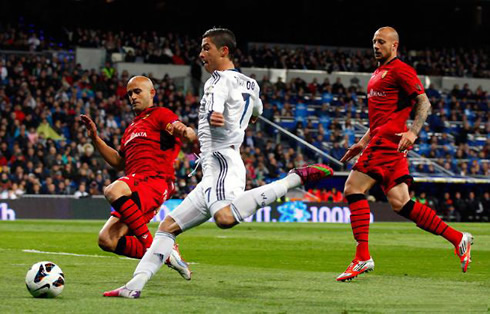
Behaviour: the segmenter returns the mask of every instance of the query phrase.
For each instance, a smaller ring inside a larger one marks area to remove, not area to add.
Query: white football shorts
[[[246,179],[246,170],[238,148],[229,147],[207,155],[201,158],[201,164],[203,172],[203,177],[200,183],[188,195],[180,205],[168,214],[173,218],[183,231],[199,225],[213,217],[215,213],[232,202],[238,196],[245,191]]]

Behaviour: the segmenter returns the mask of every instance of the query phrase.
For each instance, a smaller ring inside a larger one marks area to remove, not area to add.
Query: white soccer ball
[[[27,272],[25,280],[28,291],[36,298],[53,298],[59,295],[63,291],[65,283],[64,275],[60,267],[54,263],[49,261],[43,261],[35,264]]]

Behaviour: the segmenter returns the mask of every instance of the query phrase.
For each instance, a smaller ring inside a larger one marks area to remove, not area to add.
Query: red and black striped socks
[[[126,196],[122,196],[111,204],[114,209],[121,214],[121,220],[128,225],[129,228],[132,232],[138,239],[142,243],[145,248],[149,248],[151,244],[153,239],[151,234],[148,228],[147,223],[143,214],[140,210],[137,204],[130,198]]]
[[[371,257],[369,252],[368,243],[369,232],[370,216],[370,210],[365,194],[352,194],[346,196],[347,201],[348,201],[351,214],[350,219],[354,237],[357,242],[356,251],[356,258],[362,261],[369,260]]]
[[[116,248],[114,252],[117,254],[122,255],[129,257],[141,259],[145,253],[146,249],[142,243],[136,238],[133,236],[124,236],[119,239],[119,240]]]
[[[432,233],[436,235],[440,235],[457,247],[462,239],[462,233],[454,229],[449,226],[436,215],[435,211],[428,207],[420,203],[409,200],[404,206],[398,214],[407,218],[415,222],[418,227],[424,230]]]

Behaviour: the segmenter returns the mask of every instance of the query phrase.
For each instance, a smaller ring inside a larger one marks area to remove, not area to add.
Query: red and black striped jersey
[[[159,107],[151,107],[146,109],[137,116],[125,131],[122,138],[119,153],[125,160],[125,171],[126,175],[147,173],[150,174],[156,174],[174,177],[174,162],[180,150],[182,144],[181,140],[173,135],[173,123],[179,120],[177,115],[167,108]]]
[[[417,96],[425,92],[421,82],[413,68],[397,58],[395,58],[388,63],[377,68],[372,75],[367,87],[369,121],[371,137],[378,135],[390,138],[398,138],[394,134],[408,131],[406,123],[409,117]]]

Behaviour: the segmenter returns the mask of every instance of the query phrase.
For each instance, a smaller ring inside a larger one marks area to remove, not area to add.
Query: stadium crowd
[[[326,78],[321,84],[315,80],[308,82],[298,78],[286,83],[279,80],[273,84],[265,76],[260,82],[262,90],[265,117],[278,123],[309,143],[328,153],[339,160],[350,146],[356,142],[364,133],[365,129],[359,129],[359,125],[367,122],[366,94],[356,82],[346,88],[339,80],[331,83]],[[488,111],[489,95],[479,87],[473,92],[466,83],[462,88],[456,84],[452,90],[442,94],[431,86],[427,89],[433,108],[425,126],[419,135],[415,151],[456,175],[467,176],[490,176],[489,154],[490,150],[490,112]],[[412,163],[412,172],[433,174],[437,172],[433,165]]]
[[[25,194],[60,194],[84,197],[102,194],[103,188],[122,175],[110,168],[96,152],[80,126],[78,116],[83,113],[94,118],[102,138],[117,150],[123,132],[133,117],[126,95],[125,84],[129,78],[128,72],[119,73],[108,63],[100,71],[83,69],[69,58],[30,54],[0,55],[0,177],[0,198],[15,198]],[[290,129],[293,133],[339,160],[348,147],[354,143],[363,132],[355,127],[366,121],[367,115],[365,93],[356,81],[345,87],[340,81],[306,82],[298,77],[286,83],[281,80],[273,83],[264,77],[258,80],[261,86],[265,117]],[[480,88],[471,91],[467,86],[456,87],[444,94],[430,87],[427,91],[433,105],[433,112],[420,136],[416,151],[458,175],[489,176],[490,125],[488,107],[489,94]],[[301,149],[296,142],[278,142],[270,137],[267,129],[259,129],[253,132],[250,128],[246,133],[242,153],[248,173],[247,189],[264,184],[281,177],[291,168],[303,166],[318,157],[306,149]],[[170,76],[160,78],[152,78],[157,92],[155,104],[173,109],[189,126],[197,127],[199,95],[191,90],[186,92],[178,88]],[[201,171],[189,178],[188,174],[193,170],[199,147],[195,145],[185,146],[176,163],[177,184],[175,198],[182,198],[200,181]],[[55,42],[41,37],[36,41],[24,33],[11,30],[0,34],[0,49],[5,48],[6,42],[11,42],[11,48],[21,49],[27,42],[31,50],[43,49]],[[451,219],[468,219],[478,216],[466,214],[456,206],[447,206],[439,212]],[[312,191],[316,197],[326,201],[344,199],[337,191]],[[435,173],[432,165],[412,165],[412,172]],[[488,194],[475,196],[481,204],[488,204]],[[94,37],[80,29],[80,34],[73,37],[81,39]],[[105,39],[109,34],[99,33],[100,43],[108,43]],[[169,43],[183,40],[168,35]],[[190,47],[196,43],[187,39]],[[182,49],[189,53],[194,48]],[[192,59],[185,57],[185,64]],[[446,204],[441,199],[437,204]]]
[[[431,207],[437,209],[437,214],[443,217],[448,221],[466,222],[471,221],[489,221],[490,215],[490,192],[485,191],[480,198],[473,190],[465,194],[459,191],[453,193],[447,192],[443,193],[442,197],[438,198],[421,191],[417,196],[414,191],[411,191],[411,197],[413,201],[418,201]]]
[[[165,33],[154,31],[133,32],[121,31],[106,31],[98,29],[77,28],[73,30],[65,29],[63,35],[55,36],[33,26],[7,26],[0,33],[0,49],[41,51],[47,49],[72,49],[76,47],[92,47],[105,48],[109,54],[114,53],[121,53],[125,62],[161,63],[166,64],[190,64],[200,49],[200,39],[172,32]],[[237,50],[235,63],[244,67],[254,67],[323,70],[329,71],[371,72],[377,67],[371,49],[338,48],[317,46],[305,47],[292,47],[276,44],[256,44],[250,43],[248,47]],[[490,78],[490,48],[472,49],[448,48],[416,50],[411,50],[405,46],[399,52],[401,58],[416,69],[419,74],[427,75]]]

